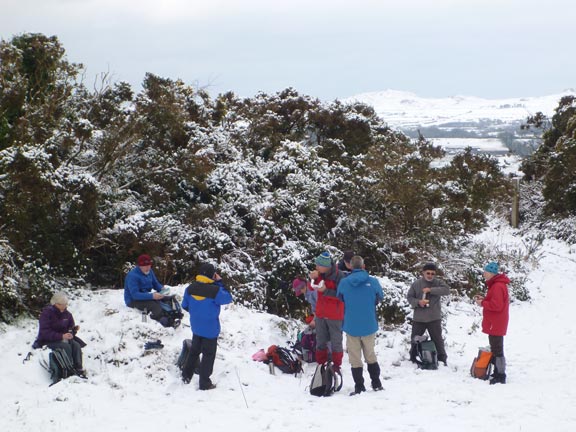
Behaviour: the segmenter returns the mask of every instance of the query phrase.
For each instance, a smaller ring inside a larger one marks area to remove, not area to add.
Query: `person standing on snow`
[[[407,299],[414,311],[411,336],[410,361],[416,362],[417,347],[413,339],[417,336],[421,336],[427,330],[436,347],[438,355],[438,360],[447,365],[447,355],[442,334],[442,329],[441,296],[450,295],[450,290],[447,284],[443,280],[436,278],[437,266],[433,263],[427,263],[423,266],[422,273],[422,277],[415,281],[411,286],[407,294]]]
[[[325,363],[328,359],[328,343],[330,343],[332,352],[332,360],[335,371],[340,371],[343,355],[343,347],[342,322],[344,315],[344,304],[337,296],[337,288],[340,281],[345,275],[343,272],[338,271],[337,266],[332,260],[329,252],[324,252],[315,259],[316,269],[309,273],[311,281],[310,287],[317,291],[316,316],[315,314],[317,344],[316,353],[316,362],[320,364]]]
[[[217,348],[217,341],[221,328],[219,318],[221,306],[232,302],[232,296],[225,287],[221,278],[216,272],[215,268],[212,264],[204,263],[200,267],[196,280],[186,288],[182,303],[182,308],[189,312],[191,329],[193,334],[192,343],[188,360],[182,371],[182,381],[187,384],[191,381],[200,355],[202,355],[199,368],[199,390],[210,390],[216,388],[210,379],[213,369]]]
[[[380,380],[380,369],[375,352],[375,339],[378,328],[378,323],[376,315],[376,306],[383,298],[383,289],[376,278],[369,276],[368,272],[364,270],[364,259],[359,256],[353,256],[350,261],[351,273],[339,283],[337,291],[338,297],[345,303],[344,312],[343,329],[346,334],[347,348],[355,389],[351,396],[366,391],[363,375],[362,352],[366,363],[371,380],[372,388],[376,391],[383,390],[382,384]]]
[[[152,260],[149,255],[142,254],[138,257],[136,266],[128,273],[125,279],[124,290],[124,296],[125,304],[129,307],[148,312],[151,314],[151,318],[159,322],[165,327],[169,326],[168,318],[163,316],[163,309],[160,302],[165,296],[159,292],[165,288],[157,279],[152,268]]]
[[[486,296],[478,295],[474,297],[477,305],[482,307],[483,314],[482,327],[482,332],[488,334],[489,343],[493,357],[493,361],[495,368],[494,374],[490,380],[490,384],[506,384],[506,363],[504,355],[504,336],[506,336],[509,319],[509,297],[508,286],[510,279],[504,274],[499,272],[499,265],[495,262],[490,262],[484,268],[483,274],[488,288]]]

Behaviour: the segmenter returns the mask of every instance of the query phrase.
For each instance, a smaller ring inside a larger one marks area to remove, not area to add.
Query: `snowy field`
[[[47,351],[35,351],[31,359],[23,362],[37,333],[36,320],[24,320],[13,326],[0,326],[0,360],[2,366],[0,396],[0,432],[99,431],[256,431],[404,431],[408,432],[457,431],[534,431],[567,432],[576,430],[576,378],[571,374],[576,351],[576,332],[571,325],[574,308],[571,301],[576,270],[576,246],[548,240],[544,243],[538,267],[530,271],[528,285],[532,298],[530,303],[512,303],[508,336],[504,339],[508,366],[508,384],[491,386],[469,376],[469,366],[479,347],[487,345],[487,336],[477,330],[481,320],[480,309],[468,302],[453,299],[445,305],[448,366],[435,371],[421,371],[407,360],[408,338],[405,329],[378,332],[377,347],[385,391],[364,393],[354,397],[347,396],[353,387],[348,361],[344,360],[344,386],[341,392],[330,398],[317,398],[307,393],[313,366],[307,365],[303,376],[271,375],[266,365],[250,360],[253,353],[272,344],[284,345],[293,338],[300,324],[233,305],[223,307],[221,335],[213,379],[218,387],[212,391],[199,391],[196,376],[190,385],[182,384],[175,364],[183,339],[190,337],[190,328],[164,329],[152,321],[142,322],[140,314],[125,307],[121,290],[85,291],[72,298],[69,307],[81,329],[79,335],[89,345],[83,350],[88,381],[74,377],[50,387],[49,375],[39,364],[39,357],[47,357]],[[489,245],[517,247],[523,240],[505,227],[486,231],[479,237]],[[143,351],[144,342],[160,338],[165,346],[162,350]],[[172,287],[173,292],[182,293],[184,286]]]

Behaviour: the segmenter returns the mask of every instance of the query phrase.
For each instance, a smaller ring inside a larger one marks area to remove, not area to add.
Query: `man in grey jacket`
[[[436,347],[438,355],[438,361],[443,362],[446,366],[447,356],[442,335],[441,310],[441,296],[450,294],[450,290],[447,284],[442,280],[435,277],[437,269],[435,263],[427,263],[423,266],[422,273],[422,277],[415,281],[411,286],[407,294],[407,299],[414,310],[411,337],[412,346],[410,352],[410,360],[415,362],[416,358],[416,346],[414,343],[415,336],[421,336],[427,330]]]

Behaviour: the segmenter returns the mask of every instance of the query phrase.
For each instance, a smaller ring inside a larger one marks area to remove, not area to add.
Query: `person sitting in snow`
[[[62,292],[57,292],[51,297],[50,304],[43,309],[39,318],[39,330],[37,338],[33,346],[35,348],[40,348],[46,345],[51,349],[63,349],[71,360],[74,368],[77,372],[79,376],[85,376],[85,372],[83,368],[82,353],[82,341],[76,338],[75,334],[79,331],[80,327],[76,325],[72,314],[67,310],[68,302],[67,296]]]
[[[200,267],[195,281],[186,288],[182,303],[182,308],[190,313],[190,323],[193,336],[188,360],[182,371],[182,381],[187,384],[191,381],[200,354],[202,355],[199,368],[199,390],[210,390],[216,387],[210,379],[213,369],[217,348],[217,341],[221,328],[219,318],[221,306],[232,302],[232,296],[225,287],[221,278],[216,272],[215,268],[212,264],[204,263]]]
[[[417,347],[415,343],[415,336],[422,336],[427,330],[436,347],[438,355],[438,361],[447,364],[447,356],[442,335],[441,310],[441,296],[450,295],[450,290],[447,284],[442,280],[436,277],[437,268],[435,264],[430,262],[425,264],[422,269],[422,277],[415,281],[411,286],[407,294],[407,300],[414,310],[413,320],[412,325],[410,359],[412,362],[416,362],[417,351]]]
[[[484,276],[488,289],[486,296],[478,295],[474,297],[477,305],[482,307],[483,314],[482,327],[482,332],[488,334],[490,347],[493,357],[493,361],[495,368],[493,376],[490,380],[490,384],[506,384],[506,361],[504,355],[504,337],[507,332],[507,328],[509,320],[509,298],[508,285],[510,281],[506,274],[499,273],[499,265],[495,262],[491,262],[484,267],[483,277]]]
[[[155,275],[152,269],[152,260],[149,255],[143,254],[138,257],[136,266],[128,273],[125,279],[124,290],[124,298],[126,306],[150,313],[152,319],[158,321],[165,327],[169,327],[169,322],[168,318],[164,316],[163,309],[160,303],[164,296],[161,292],[164,288]]]
[[[343,344],[342,323],[344,316],[344,304],[337,296],[337,288],[340,281],[345,275],[343,272],[338,271],[337,266],[332,260],[329,252],[324,252],[315,259],[316,269],[309,274],[311,281],[311,287],[317,291],[318,299],[317,299],[315,319],[317,344],[316,353],[316,362],[320,364],[325,363],[329,359],[328,343],[330,343],[332,352],[331,355],[335,370],[339,371],[342,363],[343,353]]]

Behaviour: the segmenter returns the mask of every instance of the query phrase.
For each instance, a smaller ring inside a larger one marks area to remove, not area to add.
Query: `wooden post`
[[[520,189],[520,179],[521,178],[517,177],[512,180],[513,181],[514,189],[512,206],[511,217],[511,226],[514,228],[518,228],[519,224],[519,211]]]

